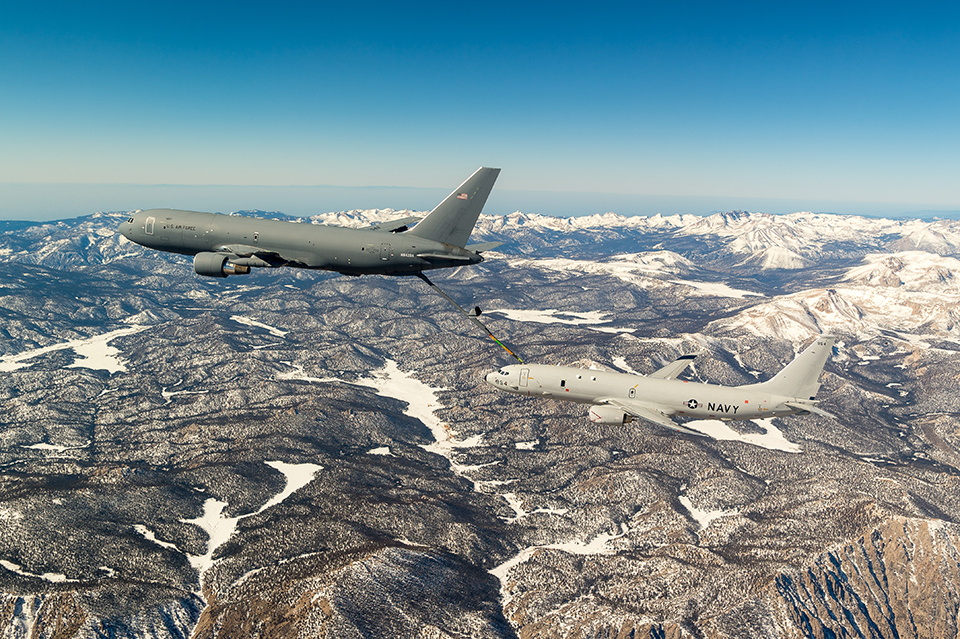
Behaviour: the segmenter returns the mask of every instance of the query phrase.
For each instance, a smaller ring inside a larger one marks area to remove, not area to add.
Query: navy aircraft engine
[[[589,411],[588,415],[591,422],[607,425],[624,425],[633,421],[633,417],[624,413],[621,409],[611,406],[592,406]]]

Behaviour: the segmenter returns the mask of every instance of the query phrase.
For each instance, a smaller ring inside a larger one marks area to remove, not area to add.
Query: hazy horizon
[[[0,184],[0,221],[48,221],[73,218],[100,212],[156,208],[173,208],[227,213],[248,210],[279,212],[298,217],[353,210],[378,209],[429,211],[458,185],[453,184],[448,188],[380,186],[291,185],[287,186],[247,185],[105,184]],[[893,218],[960,218],[960,210],[923,203],[854,202],[776,198],[723,196],[689,196],[568,191],[503,190],[495,188],[483,212],[490,215],[505,215],[516,211],[561,217],[577,217],[611,212],[622,216],[691,214],[703,216],[722,211],[742,210],[775,214],[810,212]]]

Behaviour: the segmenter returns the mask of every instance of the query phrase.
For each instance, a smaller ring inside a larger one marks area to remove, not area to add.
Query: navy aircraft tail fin
[[[819,378],[837,337],[828,335],[819,337],[773,378],[767,381],[750,386],[756,389],[776,395],[807,400],[813,400],[820,386]]]
[[[465,246],[498,176],[501,169],[481,167],[456,189],[413,228],[405,232],[412,235],[461,247]]]

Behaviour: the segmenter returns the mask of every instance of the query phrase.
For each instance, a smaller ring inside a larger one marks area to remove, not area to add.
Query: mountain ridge
[[[837,421],[815,416],[699,425],[717,437],[689,438],[634,424],[619,428],[589,423],[582,406],[496,394],[481,379],[507,357],[414,278],[352,277],[287,268],[216,280],[196,276],[188,258],[148,251],[117,236],[118,212],[0,231],[0,520],[0,636],[163,637],[299,634],[354,636],[588,637],[633,631],[636,636],[814,636],[872,631],[877,636],[930,636],[953,627],[919,608],[950,612],[960,583],[952,571],[958,526],[960,330],[953,223],[752,215],[636,219],[607,215],[572,222],[520,214],[481,218],[474,241],[509,239],[480,265],[437,274],[437,280],[457,301],[481,304],[492,329],[538,363],[592,363],[649,373],[682,354],[699,354],[684,379],[735,385],[768,379],[820,331],[839,336],[817,397]],[[762,268],[773,248],[808,260],[803,268]],[[880,591],[865,577],[866,557],[893,576]],[[407,212],[373,211],[350,216],[358,227]],[[320,468],[301,486],[279,472],[278,468]],[[232,535],[211,549],[213,527],[230,523]],[[910,574],[931,586],[913,593]]]

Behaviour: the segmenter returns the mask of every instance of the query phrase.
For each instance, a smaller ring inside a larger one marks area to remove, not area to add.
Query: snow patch
[[[720,420],[693,420],[683,425],[698,431],[718,440],[737,441],[772,450],[777,450],[789,453],[801,453],[802,449],[798,444],[788,441],[780,430],[775,427],[770,419],[751,419],[766,430],[766,434],[742,434],[731,428],[728,423]]]
[[[552,324],[580,325],[601,324],[610,321],[603,319],[607,314],[600,311],[576,312],[560,311],[556,309],[538,310],[508,309],[492,309],[484,312],[488,314],[498,313],[511,320],[525,322]]]
[[[435,442],[420,447],[428,452],[441,455],[448,460],[454,473],[471,481],[476,492],[482,492],[481,483],[470,478],[466,473],[483,466],[470,466],[457,463],[453,458],[453,453],[456,449],[477,447],[483,442],[483,435],[479,434],[460,440],[454,438],[456,434],[448,425],[436,417],[435,411],[443,406],[435,393],[446,389],[442,387],[432,387],[414,378],[412,374],[401,371],[395,361],[387,359],[383,368],[373,372],[373,378],[364,378],[355,383],[374,388],[379,395],[402,401],[409,404],[403,413],[420,421],[432,432]]]
[[[586,326],[587,329],[599,332],[608,333],[623,333],[627,334],[636,332],[637,328],[617,328],[613,327],[591,326]]]
[[[613,357],[613,363],[616,367],[625,372],[636,375],[643,375],[636,371],[631,367],[627,363],[624,357],[620,356]]]
[[[174,551],[183,554],[181,550],[174,544],[157,539],[154,533],[144,525],[137,524],[133,528],[147,540],[157,545]]]
[[[233,315],[230,319],[241,324],[264,329],[276,336],[283,338],[290,331],[284,331],[274,327],[240,315]]]
[[[283,491],[271,499],[255,512],[233,517],[225,517],[222,513],[228,504],[211,497],[204,502],[203,512],[199,518],[180,520],[184,523],[198,525],[208,536],[207,550],[204,555],[186,555],[189,561],[199,574],[199,583],[202,584],[204,573],[215,565],[214,552],[233,535],[240,520],[249,517],[257,515],[279,503],[310,482],[322,466],[310,463],[292,464],[276,461],[270,461],[264,463],[280,472],[286,477],[286,484]],[[153,540],[160,545],[164,543]]]
[[[708,296],[734,298],[743,298],[748,296],[765,297],[763,294],[750,291],[735,289],[723,283],[715,282],[703,282],[684,280],[671,280],[671,282],[677,284],[694,288],[698,292]]]
[[[9,561],[0,559],[0,565],[7,570],[22,576],[41,579],[53,583],[79,583],[78,579],[68,579],[65,575],[58,573],[49,573],[38,574],[27,572],[19,565]]]
[[[294,370],[283,372],[278,372],[274,377],[279,380],[304,381],[314,383],[324,383],[339,382],[344,381],[338,378],[319,378],[310,376],[305,373],[302,365],[296,364],[289,362],[282,362],[290,367]]]
[[[73,349],[79,359],[67,367],[79,367],[97,370],[106,370],[110,373],[127,371],[126,367],[118,358],[120,352],[117,348],[109,346],[109,342],[119,337],[140,332],[146,330],[149,326],[139,325],[134,325],[89,338],[78,339],[17,354],[0,357],[0,372],[11,372],[29,366],[29,360],[51,352]]]
[[[511,597],[508,589],[507,580],[509,573],[514,567],[526,562],[537,553],[543,550],[558,550],[572,554],[581,555],[614,554],[615,550],[608,547],[608,543],[624,536],[630,531],[625,524],[621,524],[621,529],[619,533],[606,533],[598,535],[591,540],[585,541],[574,541],[532,546],[526,548],[512,558],[488,571],[501,581],[501,597],[505,609]]]
[[[169,404],[172,402],[172,398],[182,395],[196,395],[209,393],[209,390],[193,391],[168,391],[166,387],[162,387],[161,394],[165,400],[165,404]]]
[[[568,509],[539,508],[532,511],[527,511],[522,508],[522,500],[518,498],[514,493],[504,493],[499,496],[504,498],[516,515],[508,518],[501,518],[508,523],[513,523],[529,515],[542,513],[547,514],[561,516],[565,515],[569,512]]]
[[[615,255],[608,261],[579,260],[562,258],[509,260],[510,266],[518,269],[531,268],[566,273],[596,275],[609,275],[635,286],[653,285],[664,275],[679,275],[688,273],[696,268],[693,262],[675,253],[668,251],[657,251],[649,253]]]
[[[374,388],[379,395],[402,401],[408,404],[403,413],[420,421],[427,426],[433,435],[435,443],[422,446],[425,450],[439,454],[449,459],[453,449],[474,446],[480,443],[482,436],[478,435],[462,441],[455,440],[448,424],[441,421],[433,413],[443,406],[435,393],[448,389],[441,387],[432,387],[416,379],[409,373],[404,372],[399,369],[396,361],[387,359],[383,368],[373,372],[373,377],[360,379],[355,384]]]
[[[735,515],[739,515],[739,511],[727,511],[717,510],[709,511],[696,508],[688,497],[681,495],[678,499],[682,505],[686,508],[695,521],[697,521],[701,531],[709,526],[711,522],[721,517]]]
[[[18,521],[23,519],[23,514],[7,506],[0,506],[0,522],[4,521],[9,522],[13,522]]]
[[[70,450],[79,450],[89,446],[90,442],[81,446],[61,446],[44,443],[39,443],[31,445],[20,445],[21,448],[61,453]]]

